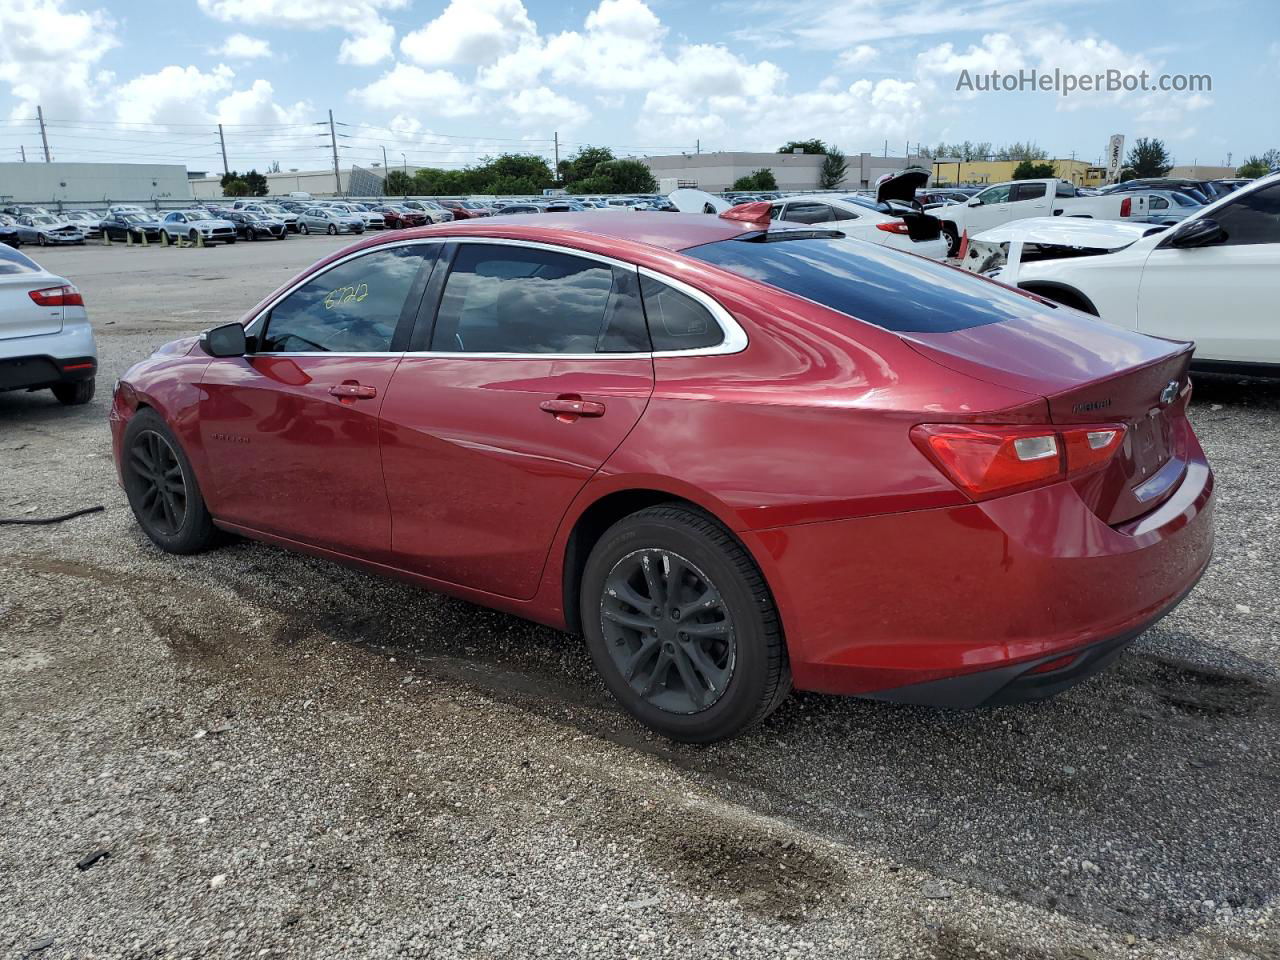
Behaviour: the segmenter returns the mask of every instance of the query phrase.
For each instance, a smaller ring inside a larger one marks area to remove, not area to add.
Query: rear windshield
[[[24,255],[5,244],[0,243],[0,276],[9,275],[41,272],[41,268],[33,261]]]
[[[720,241],[683,250],[683,254],[802,297],[893,332],[950,332],[1025,316],[1036,307],[1024,297],[976,277],[929,260],[862,241],[837,238],[810,238],[768,241],[737,239]]]

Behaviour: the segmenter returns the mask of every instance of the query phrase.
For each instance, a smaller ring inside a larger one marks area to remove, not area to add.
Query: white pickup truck
[[[1143,194],[1117,194],[1094,196],[1080,196],[1071,182],[1053,178],[1004,182],[988,187],[961,204],[949,204],[931,211],[942,223],[942,229],[948,240],[950,257],[956,255],[962,235],[967,231],[969,236],[1015,220],[1038,217],[1060,216],[1122,221],[1144,219],[1147,212],[1147,197]]]

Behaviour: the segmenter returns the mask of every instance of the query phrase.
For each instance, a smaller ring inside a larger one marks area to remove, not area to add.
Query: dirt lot
[[[0,527],[0,957],[534,957],[1147,958],[1280,958],[1280,384],[1199,378],[1193,416],[1219,475],[1217,558],[1195,594],[1102,675],[1047,704],[953,713],[799,694],[750,736],[709,749],[675,747],[646,733],[611,703],[577,640],[504,616],[269,547],[243,542],[195,558],[164,557],[141,536],[114,481],[105,417],[112,380],[160,342],[231,318],[338,241],[297,237],[286,242],[204,250],[52,249],[36,257],[80,285],[97,326],[103,366],[98,399],[88,408],[62,409],[48,393],[0,395],[0,517],[43,516],[102,503],[106,512],[49,527]]]

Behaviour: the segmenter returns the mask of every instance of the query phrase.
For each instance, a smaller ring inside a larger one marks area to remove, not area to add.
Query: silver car
[[[81,244],[85,243],[85,232],[78,226],[47,213],[21,215],[16,219],[15,228],[21,243],[34,243],[42,246],[51,245]]]
[[[51,389],[61,403],[69,405],[86,404],[93,398],[97,363],[94,335],[79,290],[67,280],[51,273],[23,254],[0,244],[0,391]]]
[[[354,214],[331,207],[311,207],[301,214],[299,220],[299,232],[303,234],[318,233],[326,233],[330,235],[336,235],[344,233],[362,234],[366,228],[364,219]]]
[[[424,213],[431,223],[451,222],[455,219],[453,213],[434,201],[430,200],[404,200],[401,204],[410,209]]]
[[[332,202],[327,205],[329,208],[348,213],[359,218],[363,221],[366,230],[384,230],[386,225],[382,215],[367,208],[361,204],[347,201],[345,202]]]
[[[229,221],[217,218],[206,211],[197,209],[170,212],[164,218],[161,225],[171,240],[186,238],[193,242],[202,236],[205,243],[222,242],[233,245],[237,238],[235,225]]]

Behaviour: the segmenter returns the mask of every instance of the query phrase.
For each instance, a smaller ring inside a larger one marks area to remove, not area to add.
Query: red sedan
[[[793,229],[701,215],[637,216],[630,212],[452,223],[367,239],[330,256],[266,298],[240,321],[167,345],[123,376],[110,417],[119,475],[140,526],[160,548],[180,554],[208,548],[224,530],[366,567],[582,635],[605,682],[624,707],[655,730],[688,742],[721,739],[768,715],[793,688],[914,703],[972,707],[1051,695],[1097,670],[1186,596],[1210,560],[1213,475],[1188,421],[1190,345],[1141,336],[961,271],[821,228]]]
[[[399,204],[388,203],[372,208],[382,215],[387,227],[391,229],[404,229],[428,224],[427,214],[418,210],[414,210]]]

